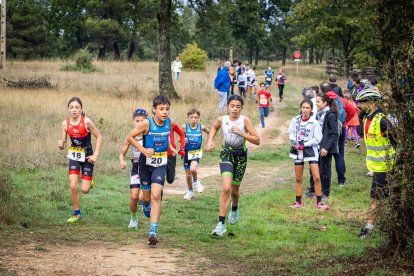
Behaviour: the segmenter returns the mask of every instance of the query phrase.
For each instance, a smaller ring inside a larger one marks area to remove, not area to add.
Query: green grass
[[[365,223],[369,202],[369,191],[371,178],[366,177],[364,149],[346,148],[347,184],[342,188],[338,187],[334,168],[332,180],[331,203],[332,210],[328,212],[317,211],[314,200],[304,200],[305,208],[296,211],[286,207],[294,202],[295,179],[293,165],[288,156],[289,145],[282,145],[275,148],[270,146],[250,153],[248,167],[254,169],[245,180],[254,183],[264,173],[272,173],[270,189],[263,191],[248,190],[241,187],[243,194],[240,203],[241,220],[234,226],[228,226],[228,231],[235,235],[216,239],[210,234],[216,223],[218,214],[219,193],[218,189],[208,189],[191,202],[182,200],[182,195],[165,195],[163,203],[159,232],[162,240],[159,246],[184,249],[187,254],[206,257],[218,265],[231,263],[232,271],[250,275],[274,275],[279,274],[320,275],[339,274],[357,259],[365,255],[367,249],[377,247],[382,241],[377,231],[369,241],[356,238],[360,227]],[[94,240],[110,241],[123,244],[137,242],[145,243],[149,221],[139,212],[139,230],[130,232],[126,227],[129,220],[129,171],[101,171],[97,165],[95,176],[96,188],[87,195],[81,195],[81,203],[84,219],[78,224],[67,224],[66,220],[71,213],[71,206],[66,164],[52,169],[12,169],[4,173],[13,188],[12,202],[18,207],[14,224],[0,227],[0,248],[12,250],[14,246],[34,240],[40,242],[34,250],[45,251],[46,243],[70,244]],[[298,114],[297,101],[293,98],[287,100],[287,105],[283,112],[287,119]],[[201,166],[217,164],[219,153],[218,149],[212,153],[205,154]],[[219,176],[212,176],[202,180],[207,186],[219,186]],[[377,267],[371,271],[371,275],[383,275],[391,273],[388,268]],[[304,187],[308,181],[307,167],[305,167]],[[8,273],[0,265],[0,273]],[[320,226],[325,226],[327,231],[321,231]]]

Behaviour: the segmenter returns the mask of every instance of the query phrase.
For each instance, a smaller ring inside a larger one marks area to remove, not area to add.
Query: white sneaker
[[[187,191],[187,192],[183,198],[186,200],[191,200],[193,198],[194,194],[194,192],[192,191]]]
[[[238,221],[239,217],[239,211],[238,209],[235,211],[230,211],[228,218],[230,224],[233,225]]]
[[[221,236],[219,237],[223,236],[226,231],[226,226],[222,222],[218,222],[218,223],[215,228],[212,232],[212,235],[215,236]]]
[[[138,221],[136,220],[131,219],[129,224],[128,227],[129,228],[137,229],[138,227]]]
[[[371,177],[373,177],[374,173],[371,171],[369,171],[366,175],[366,176]]]
[[[195,181],[197,182],[193,182],[193,187],[195,187],[199,193],[203,192],[204,189],[199,180]]]

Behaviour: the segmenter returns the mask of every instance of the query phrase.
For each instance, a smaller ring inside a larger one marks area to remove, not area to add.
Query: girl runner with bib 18
[[[168,117],[170,110],[170,102],[168,98],[162,94],[154,98],[152,111],[155,117],[144,120],[133,129],[128,135],[126,139],[128,143],[142,153],[139,158],[139,172],[141,180],[141,188],[143,192],[143,202],[142,206],[144,214],[150,219],[150,229],[148,235],[148,245],[156,245],[158,242],[158,226],[160,218],[161,204],[161,196],[166,177],[167,155],[167,148],[169,147],[173,155],[177,155],[177,150],[171,144],[169,139],[170,135],[171,126],[174,125],[174,121]],[[136,141],[136,137],[141,135],[143,136],[143,146]]]
[[[222,128],[224,139],[222,149],[220,156],[220,167],[222,178],[222,190],[220,196],[219,221],[212,233],[213,236],[222,236],[226,232],[225,217],[227,213],[227,209],[231,199],[232,204],[229,216],[229,224],[235,224],[239,218],[239,212],[238,208],[240,184],[244,175],[247,163],[247,150],[245,144],[246,140],[256,145],[260,145],[260,138],[250,119],[240,114],[243,107],[244,102],[242,97],[238,95],[233,95],[228,98],[227,105],[229,115],[218,117],[212,125],[206,147],[206,151],[213,151],[215,146],[213,140],[219,129]]]
[[[73,209],[73,215],[66,221],[71,222],[76,222],[81,219],[80,202],[80,197],[78,191],[78,177],[80,173],[82,169],[82,176],[81,189],[84,194],[88,193],[90,189],[94,189],[93,178],[93,168],[99,154],[102,142],[102,138],[101,134],[90,119],[84,116],[82,101],[77,97],[73,97],[68,104],[68,108],[70,113],[70,117],[63,121],[61,129],[61,138],[58,142],[58,146],[62,151],[66,146],[67,136],[68,134],[71,140],[71,145],[68,149],[70,190]],[[93,151],[91,141],[91,133],[95,136],[96,142],[95,151]]]

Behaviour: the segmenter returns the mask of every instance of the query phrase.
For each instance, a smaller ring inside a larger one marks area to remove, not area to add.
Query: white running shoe
[[[230,211],[228,219],[230,224],[233,225],[238,221],[239,217],[239,211],[238,209],[235,211]]]
[[[194,194],[194,192],[192,191],[187,191],[187,192],[183,198],[186,200],[191,200],[193,198]]]
[[[219,237],[223,236],[226,231],[226,226],[222,222],[218,222],[218,223],[215,228],[212,232],[212,235],[215,236],[221,236]]]
[[[203,192],[204,189],[199,180],[198,180],[194,182],[193,183],[193,187],[195,187],[199,193]]]
[[[138,227],[138,221],[136,220],[131,219],[129,224],[128,227],[129,228],[137,229]]]

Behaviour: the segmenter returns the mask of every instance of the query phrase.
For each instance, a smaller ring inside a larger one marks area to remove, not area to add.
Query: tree
[[[172,0],[159,0],[159,3],[157,17],[158,22],[159,42],[158,60],[159,64],[159,90],[160,94],[166,95],[170,98],[179,98],[179,97],[175,90],[172,82],[171,65],[170,33],[171,18]]]
[[[8,20],[7,40],[8,44],[7,47],[9,52],[16,58],[27,60],[33,58],[38,58],[51,56],[57,51],[54,51],[57,38],[54,34],[48,27],[48,22],[45,20],[46,10],[41,1],[29,0],[14,0],[8,2],[7,6]]]
[[[410,1],[368,0],[372,5],[371,9],[375,12],[377,25],[379,30],[381,45],[381,50],[384,54],[384,69],[385,78],[390,87],[385,91],[385,95],[391,97],[389,104],[389,110],[398,118],[397,147],[396,163],[389,179],[391,187],[391,197],[389,201],[383,228],[386,234],[388,249],[383,251],[392,255],[405,258],[411,262],[414,254],[414,163],[413,155],[414,151],[414,63],[414,48],[413,44],[414,38],[414,3]]]

